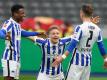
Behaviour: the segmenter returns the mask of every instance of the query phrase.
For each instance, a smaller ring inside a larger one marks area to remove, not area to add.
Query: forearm
[[[73,39],[72,39],[70,44],[67,48],[66,51],[70,53],[71,52],[73,51],[76,46],[78,42],[79,41],[77,41]]]
[[[40,33],[38,32],[31,32],[22,30],[21,32],[21,36],[25,37],[34,36],[38,35]]]
[[[70,53],[74,50],[78,42],[75,40],[73,38],[70,44],[67,48],[64,54],[62,56],[64,60],[69,54]]]
[[[103,42],[97,42],[99,50],[100,50],[101,55],[105,58],[107,56],[107,52],[104,46]]]

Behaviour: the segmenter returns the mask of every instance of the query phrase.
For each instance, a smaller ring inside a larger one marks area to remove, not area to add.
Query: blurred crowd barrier
[[[61,30],[61,37],[69,36],[72,35],[73,31],[73,24],[72,26],[71,22],[60,20],[62,19],[57,19],[49,17],[45,17],[39,16],[41,17],[28,18],[24,20],[21,24],[22,29],[30,31],[44,32],[46,32],[47,31],[49,27],[54,26],[54,25],[60,28]]]

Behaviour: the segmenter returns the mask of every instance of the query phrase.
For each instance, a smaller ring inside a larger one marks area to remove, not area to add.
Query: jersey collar
[[[21,25],[17,22],[16,22],[11,16],[10,20],[15,23]]]

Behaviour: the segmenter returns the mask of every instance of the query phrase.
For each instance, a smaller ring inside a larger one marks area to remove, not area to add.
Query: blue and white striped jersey
[[[90,66],[91,65],[92,53],[91,55],[92,48],[95,42],[99,42],[102,41],[102,37],[100,28],[96,25],[91,22],[84,22],[84,23],[76,27],[74,34],[72,37],[74,39],[78,41],[78,43],[76,47],[73,55],[73,59],[71,60],[71,64],[73,64],[81,66]]]
[[[3,55],[3,59],[6,60],[10,60],[19,61],[20,53],[20,47],[21,33],[21,29],[20,24],[15,21],[11,18],[9,20],[5,21],[2,27],[3,31],[4,29],[6,33],[6,35],[8,31],[10,33],[11,41],[11,42],[6,40],[5,43],[6,41],[6,47]]]
[[[56,44],[51,43],[50,39],[47,39],[35,38],[35,42],[39,45],[40,45],[42,50],[42,54],[43,58],[42,56],[42,62],[40,71],[47,74],[51,75],[55,75],[60,73],[61,71],[62,73],[62,68],[61,64],[57,67],[52,67],[52,62],[53,62],[55,57],[59,55],[62,55],[64,52],[65,47],[71,40],[71,38],[63,38],[58,40],[60,41]]]

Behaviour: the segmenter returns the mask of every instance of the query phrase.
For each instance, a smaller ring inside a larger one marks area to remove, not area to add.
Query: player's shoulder
[[[10,23],[12,23],[10,19],[8,19],[4,21],[3,26],[8,26],[12,24]]]
[[[92,23],[93,26],[99,31],[101,31],[100,27],[96,24]]]
[[[75,28],[75,32],[79,32],[77,31],[82,30],[82,26],[81,28],[82,25],[76,25]]]

